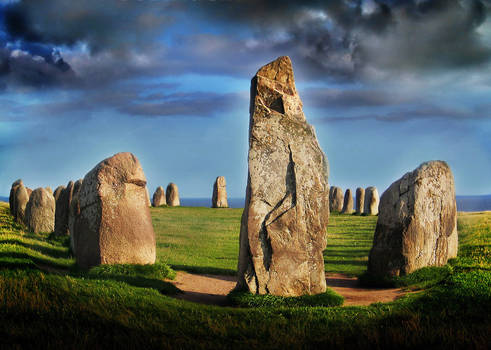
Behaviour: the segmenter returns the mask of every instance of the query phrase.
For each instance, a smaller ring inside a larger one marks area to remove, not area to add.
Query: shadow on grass
[[[185,271],[190,273],[199,274],[224,275],[229,276],[234,276],[238,275],[236,270],[221,268],[212,267],[198,266],[176,265],[170,265],[174,270],[178,270]]]
[[[6,239],[0,240],[0,244],[9,244],[18,245],[41,253],[45,255],[48,255],[54,258],[69,258],[70,256],[68,251],[61,251],[53,248],[41,246],[41,245],[30,244],[22,241],[23,240],[17,239],[12,238],[10,239]]]
[[[112,281],[123,282],[135,287],[148,288],[154,289],[165,295],[175,295],[183,292],[179,288],[175,287],[172,283],[164,281],[158,279],[154,279],[137,276],[126,276],[110,274],[106,275],[90,275],[90,273],[87,275],[80,275],[75,277],[84,277],[85,279],[96,280],[108,280]]]
[[[0,261],[19,260],[27,261],[31,261],[33,264],[38,265],[46,266],[58,269],[63,269],[68,271],[70,266],[45,259],[37,257],[34,257],[26,253],[14,252],[0,252]]]

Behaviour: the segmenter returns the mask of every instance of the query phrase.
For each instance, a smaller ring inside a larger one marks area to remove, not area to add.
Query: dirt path
[[[194,302],[206,304],[210,304],[223,306],[227,305],[226,295],[235,287],[236,280],[236,276],[208,275],[198,275],[185,272],[179,271],[175,280],[169,281],[185,293],[176,296],[177,298]],[[369,305],[375,302],[387,302],[392,301],[404,294],[400,289],[368,289],[359,287],[356,278],[347,276],[340,274],[326,274],[327,285],[345,298],[344,306],[361,305]]]

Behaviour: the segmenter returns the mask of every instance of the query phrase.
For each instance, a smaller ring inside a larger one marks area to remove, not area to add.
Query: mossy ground
[[[216,349],[287,348],[462,348],[487,349],[491,340],[491,276],[489,254],[491,213],[459,216],[461,244],[458,258],[452,262],[450,271],[444,279],[428,288],[388,304],[377,303],[367,307],[325,307],[289,306],[243,308],[228,308],[200,305],[172,298],[160,284],[163,276],[172,277],[172,271],[164,264],[168,261],[174,267],[182,266],[205,271],[211,267],[220,271],[235,270],[232,245],[237,241],[239,210],[225,210],[181,208],[160,208],[152,210],[159,243],[168,243],[173,238],[177,253],[161,245],[159,249],[159,264],[154,267],[137,267],[130,265],[97,268],[87,271],[78,271],[65,243],[47,236],[29,235],[11,221],[6,204],[0,205],[0,348],[204,348]],[[338,242],[338,251],[350,247],[350,241],[340,242],[353,232],[343,227],[344,216],[340,216],[337,234],[333,229],[331,242]],[[363,272],[362,264],[332,263],[325,265],[336,267],[335,271],[356,274]],[[360,231],[359,240],[367,240],[370,232]],[[199,256],[180,261],[180,256],[195,254]],[[212,252],[201,252],[201,247],[214,246]],[[366,257],[357,251],[357,261],[366,261]],[[186,242],[186,248],[180,248],[180,242]],[[330,224],[337,223],[335,215]],[[353,234],[353,243],[359,235]],[[187,231],[193,233],[186,238]]]

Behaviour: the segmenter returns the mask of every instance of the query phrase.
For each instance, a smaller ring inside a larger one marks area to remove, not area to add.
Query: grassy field
[[[463,348],[488,349],[491,339],[491,234],[490,229],[491,213],[459,215],[460,243],[459,256],[446,268],[444,277],[429,288],[387,304],[374,304],[368,307],[260,307],[241,309],[207,306],[174,299],[171,295],[176,292],[163,278],[172,278],[173,272],[164,263],[189,268],[217,269],[230,272],[235,269],[233,242],[237,240],[237,220],[241,211],[184,208],[152,210],[159,243],[159,265],[147,267],[127,265],[98,267],[88,271],[78,270],[69,254],[66,242],[43,235],[26,234],[20,226],[13,224],[6,205],[0,205],[0,348],[169,348],[249,349],[254,348],[402,348],[427,347],[445,349]],[[327,261],[327,268],[333,271],[358,274],[363,270],[369,245],[369,227],[374,224],[374,219],[335,215],[331,220],[330,249],[341,254]],[[187,247],[170,251],[164,244],[174,244],[178,247],[186,241]],[[161,228],[173,226],[177,228],[165,235]],[[205,246],[213,247],[214,253],[202,252]],[[343,249],[352,252],[349,258],[342,255]],[[347,225],[359,228],[358,233],[353,232]],[[189,260],[179,260],[184,256],[196,256]]]
[[[152,218],[157,238],[157,254],[160,261],[166,262],[176,269],[191,272],[235,275],[237,266],[239,241],[240,223],[242,209],[219,209],[188,207],[161,207],[151,208]],[[368,255],[372,242],[377,217],[331,214],[328,230],[328,246],[324,254],[326,271],[356,276],[362,274],[366,269]]]

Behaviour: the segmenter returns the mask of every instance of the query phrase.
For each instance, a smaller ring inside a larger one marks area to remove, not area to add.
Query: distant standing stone
[[[66,187],[61,185],[57,187],[54,192],[53,195],[55,199],[55,201],[56,203],[61,193],[61,191],[65,189],[65,188]]]
[[[424,163],[395,182],[382,194],[380,205],[380,211],[378,219],[372,248],[369,255],[368,272],[375,275],[390,276],[404,275],[426,266],[441,266],[446,264],[448,259],[456,257],[458,248],[457,217],[457,210],[453,175],[448,165],[442,161],[432,161]]]
[[[213,187],[212,203],[212,207],[215,208],[228,208],[227,194],[226,189],[226,182],[225,177],[221,176],[217,177]]]
[[[15,193],[19,185],[23,184],[22,180],[20,178],[12,183],[10,192],[9,197],[9,201],[10,213],[13,215],[15,215]]]
[[[364,205],[365,189],[363,188],[358,187],[356,190],[356,213],[360,215],[363,214],[364,210]]]
[[[72,199],[74,185],[73,181],[69,181],[66,187],[61,192],[58,196],[58,200],[56,200],[55,223],[55,234],[59,236],[64,236],[69,234],[68,227],[69,206]]]
[[[32,232],[37,233],[43,232],[44,233],[50,233],[54,231],[55,217],[55,203],[54,196],[44,188],[37,188],[32,193],[26,207],[26,225]]]
[[[25,213],[27,204],[29,200],[29,196],[27,191],[23,184],[20,184],[17,188],[15,194],[15,210],[14,219],[15,219],[17,223],[21,223],[24,224],[25,222]]]
[[[178,189],[177,185],[173,183],[169,183],[166,190],[166,201],[168,206],[180,206],[180,201]]]
[[[78,204],[81,212],[75,217],[74,230],[74,242],[76,259],[79,266],[86,268],[101,264],[154,264],[156,256],[156,243],[146,193],[146,179],[139,161],[132,153],[118,153],[96,165],[84,178],[78,196]]]
[[[370,186],[372,187],[368,187],[365,189],[364,206],[364,214],[369,215],[376,215],[378,214],[379,206],[379,195],[377,190],[376,187]]]
[[[82,183],[82,179],[79,179],[74,183],[71,201],[69,205],[68,222],[68,230],[70,238],[70,246],[73,253],[75,254],[74,235],[74,227],[76,216],[77,218],[80,213],[79,194]]]
[[[166,200],[166,196],[165,191],[162,186],[159,186],[154,193],[153,198],[153,206],[156,207],[162,206],[167,204]]]
[[[329,199],[330,205],[330,211],[333,212],[341,212],[343,207],[343,198],[344,200],[342,189],[338,187],[334,186],[332,186],[330,190],[330,195],[331,195]]]
[[[325,292],[326,288],[323,254],[326,244],[326,231],[329,217],[328,178],[328,165],[327,160],[319,145],[313,127],[308,124],[302,110],[302,103],[296,90],[291,60],[287,57],[281,57],[260,69],[251,82],[250,122],[248,165],[248,181],[240,234],[240,245],[237,289],[245,289],[255,294],[270,294],[282,296],[295,296]]]
[[[352,214],[353,212],[353,197],[350,189],[347,189],[344,196],[344,202],[343,207],[341,212],[344,214]]]

